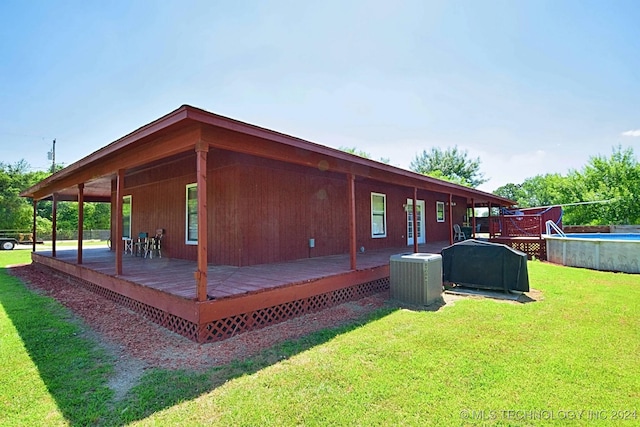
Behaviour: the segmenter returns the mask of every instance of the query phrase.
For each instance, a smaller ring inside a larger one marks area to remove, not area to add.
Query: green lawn
[[[357,324],[319,332],[294,342],[284,343],[253,358],[203,372],[150,369],[124,399],[116,401],[106,382],[114,369],[112,362],[83,331],[84,327],[54,301],[26,290],[23,285],[0,268],[0,377],[0,425],[123,425],[131,422],[143,425],[370,425],[639,425],[640,399],[640,276],[599,272],[529,262],[530,284],[545,295],[542,301],[521,305],[468,298],[434,312],[388,308]],[[28,251],[0,252],[0,266],[28,260]]]

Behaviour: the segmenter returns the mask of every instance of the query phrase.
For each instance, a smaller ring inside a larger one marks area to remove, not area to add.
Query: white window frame
[[[372,192],[371,195],[371,238],[387,238],[387,210],[386,195],[382,193],[378,193]],[[374,198],[382,196],[383,204],[383,211],[378,211],[374,210]],[[374,225],[376,222],[374,218],[382,216],[382,221],[383,231],[381,234],[379,231],[377,234]]]
[[[438,223],[442,223],[445,222],[445,202],[437,201],[436,204],[436,219]]]
[[[426,213],[425,208],[426,204],[425,200],[417,200],[416,211],[419,214],[417,222],[417,230],[413,230],[413,199],[407,198],[406,208],[407,216],[407,245],[413,245],[415,237],[418,239],[418,244],[422,244],[426,243]]]
[[[132,222],[132,195],[126,195],[122,197],[122,237],[121,235],[122,240],[128,240],[132,239],[132,226],[131,228]],[[128,226],[125,230],[125,220],[124,209],[125,205],[129,205],[128,220]]]
[[[193,183],[191,184],[187,184],[185,188],[185,243],[188,245],[198,245],[197,230],[198,225],[197,200],[197,183]],[[189,196],[189,191],[194,188],[196,189],[195,212],[191,211],[190,213]],[[191,238],[190,240],[190,215],[195,217],[195,227],[196,235],[195,239]]]

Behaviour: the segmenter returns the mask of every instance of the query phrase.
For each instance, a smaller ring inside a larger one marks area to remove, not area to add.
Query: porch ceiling
[[[105,176],[84,183],[83,193],[84,201],[87,202],[111,202],[111,176]],[[58,201],[77,201],[79,196],[79,191],[78,186],[71,186],[56,192]],[[44,200],[50,200],[54,197],[50,196],[43,199]]]

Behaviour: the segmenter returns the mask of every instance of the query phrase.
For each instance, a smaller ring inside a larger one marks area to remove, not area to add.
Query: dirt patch
[[[72,280],[40,271],[30,264],[9,269],[10,273],[22,279],[30,289],[54,298],[82,319],[98,336],[98,342],[102,342],[107,350],[115,356],[125,371],[139,374],[147,367],[158,367],[172,369],[203,369],[252,356],[282,341],[299,338],[318,330],[338,326],[357,319],[384,306],[389,295],[384,293],[349,302],[317,312],[311,313],[257,330],[246,332],[220,342],[199,344],[166,329],[146,319],[140,315],[84,288]],[[114,379],[114,383],[127,382],[129,378]]]
[[[483,299],[490,299],[499,302],[514,304],[524,304],[543,300],[544,297],[541,291],[535,289],[531,289],[527,292],[506,292],[483,289],[477,289],[445,285],[445,290],[444,297],[449,299],[451,301],[462,298]]]

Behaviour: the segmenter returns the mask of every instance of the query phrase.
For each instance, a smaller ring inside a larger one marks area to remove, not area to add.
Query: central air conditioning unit
[[[425,306],[430,305],[441,300],[443,287],[442,272],[442,256],[438,254],[420,253],[414,253],[412,254],[400,254],[391,256],[390,261],[390,294],[391,298],[408,304]]]

